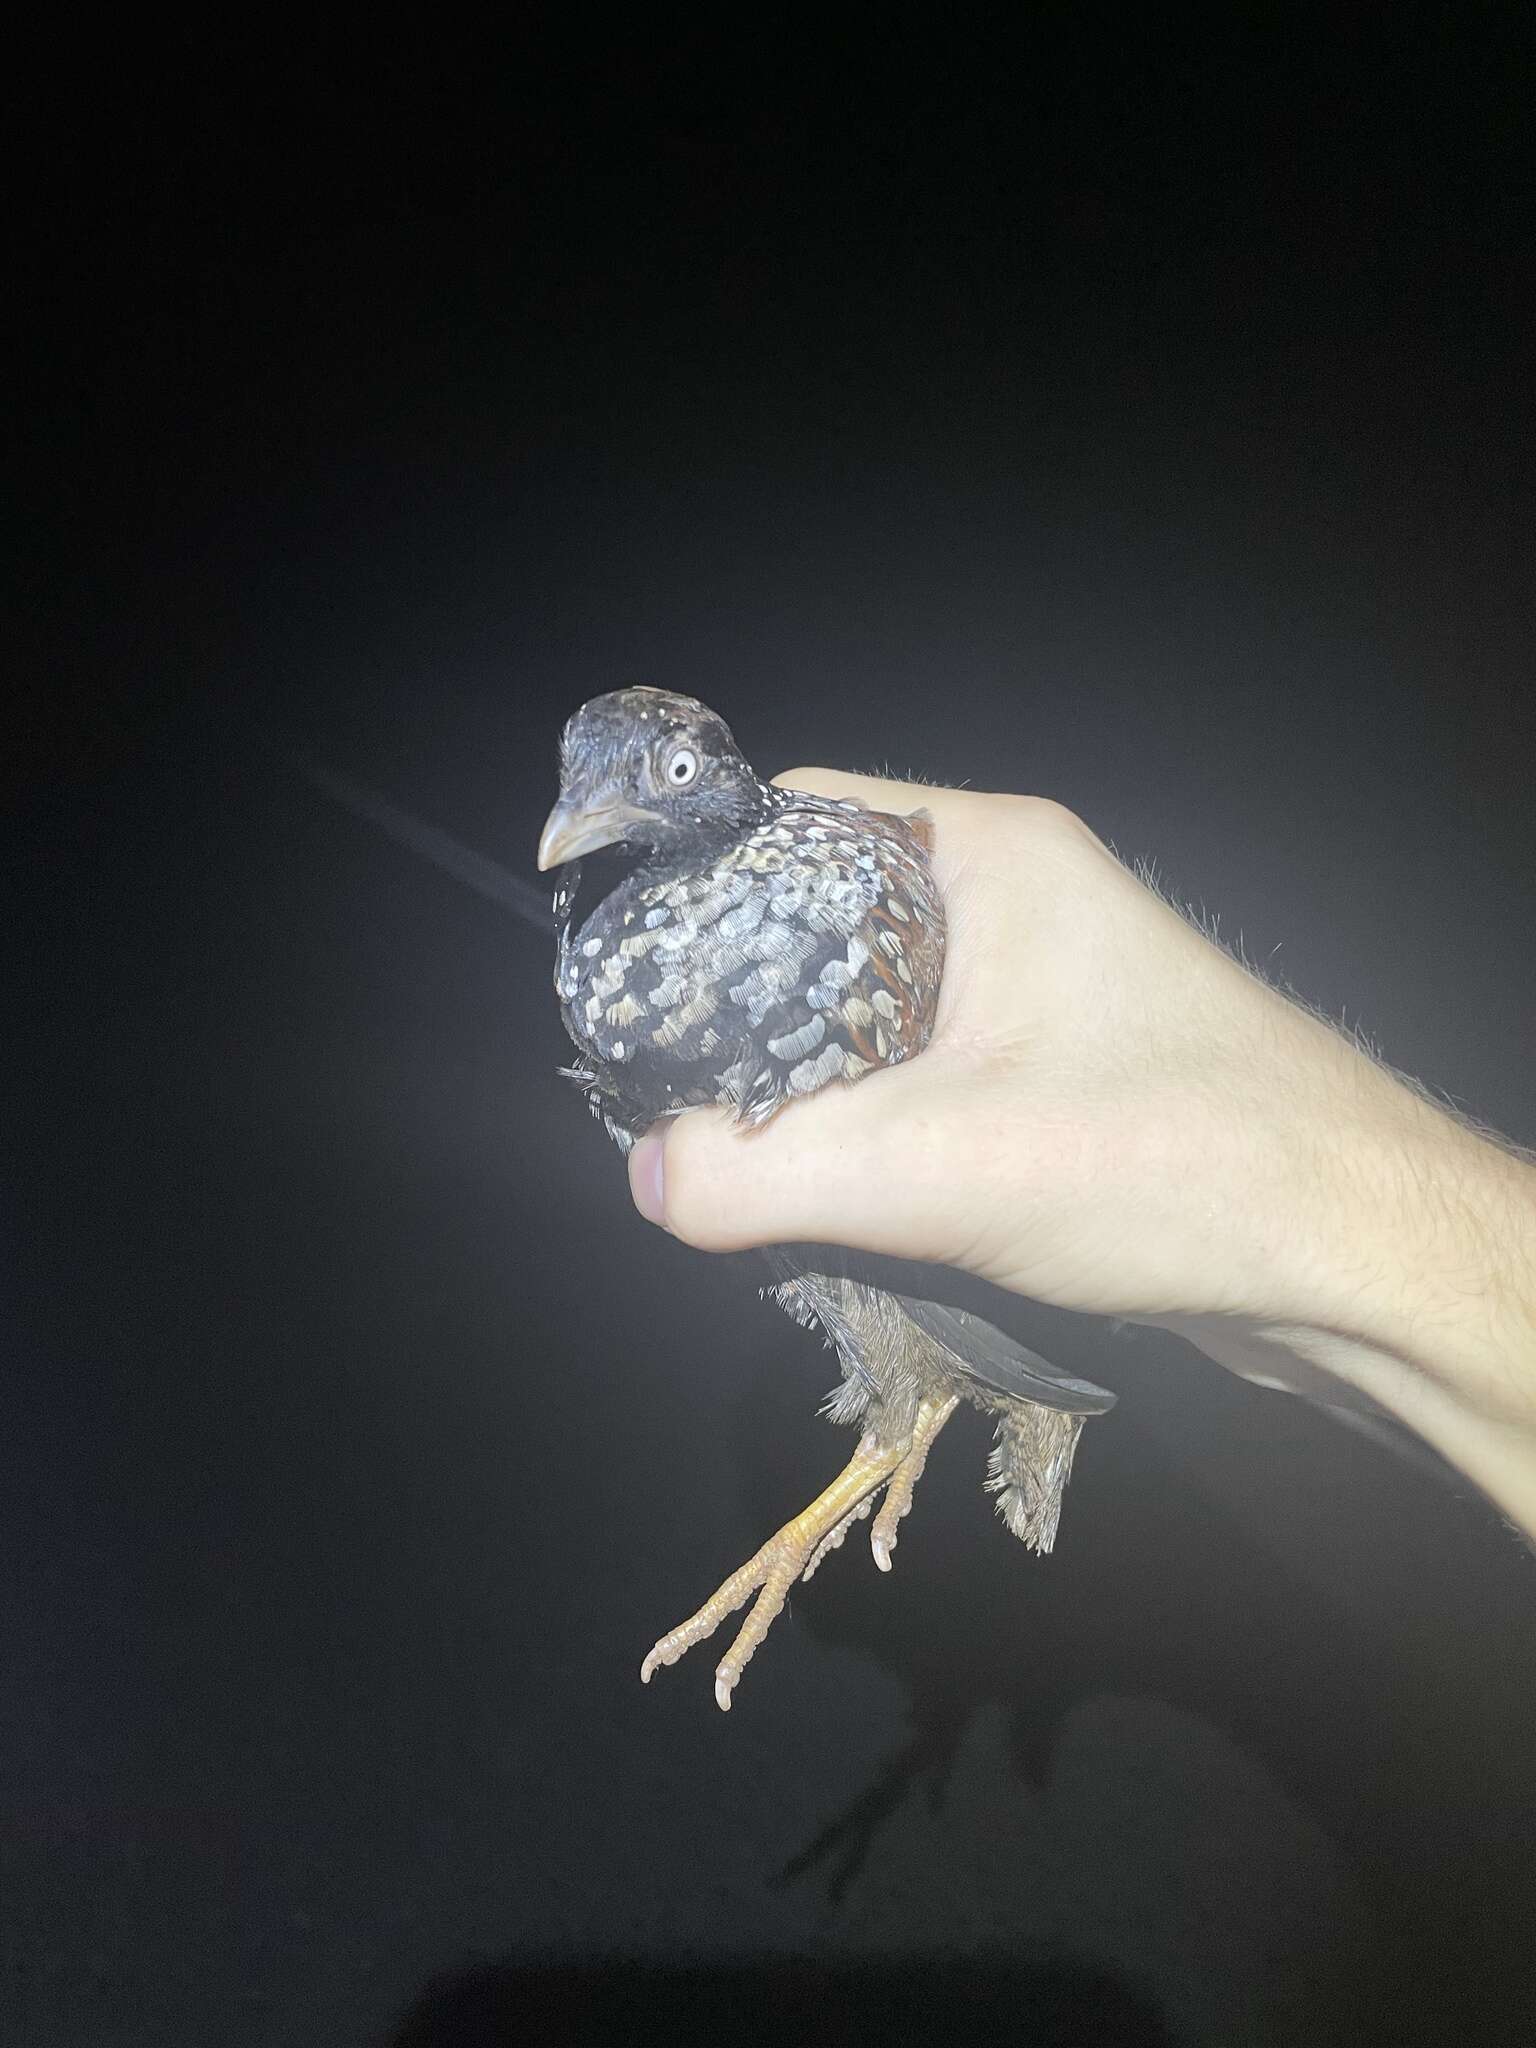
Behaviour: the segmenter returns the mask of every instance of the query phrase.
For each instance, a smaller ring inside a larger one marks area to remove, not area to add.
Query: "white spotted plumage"
[[[745,1120],[761,1122],[791,1098],[911,1056],[928,1038],[942,970],[944,924],[918,830],[908,821],[805,795],[765,789],[762,820],[693,871],[650,873],[645,866],[620,881],[579,929],[563,929],[556,978],[568,1027],[591,1067],[605,1113],[640,1124],[700,1101],[730,1103]],[[626,1066],[610,1091],[602,1080],[609,1061]]]
[[[693,1105],[729,1104],[743,1123],[762,1123],[794,1099],[912,1058],[929,1042],[945,956],[945,911],[928,862],[930,822],[764,785],[747,766],[723,722],[695,700],[634,689],[592,700],[562,734],[561,800],[545,831],[592,848],[628,844],[635,860],[581,916],[582,865],[569,857],[554,898],[560,939],[554,977],[565,1024],[582,1057],[568,1072],[621,1149],[660,1119]],[[1083,1415],[1107,1408],[1114,1397],[1061,1373],[980,1319],[871,1283],[825,1246],[771,1252],[777,1301],[796,1319],[820,1326],[837,1351],[844,1379],[827,1412],[897,1441],[912,1430],[919,1398],[964,1396],[999,1419],[990,1483],[1009,1526],[1028,1545],[1050,1549]],[[686,741],[687,787],[666,772]]]

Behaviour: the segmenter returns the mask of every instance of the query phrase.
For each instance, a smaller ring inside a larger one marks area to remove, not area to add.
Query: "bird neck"
[[[783,807],[785,793],[754,778],[754,785],[726,810],[708,812],[690,819],[685,827],[670,833],[662,844],[641,851],[628,879],[646,888],[704,868],[727,852]]]

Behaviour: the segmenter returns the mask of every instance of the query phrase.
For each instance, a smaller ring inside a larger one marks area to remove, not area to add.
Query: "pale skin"
[[[1043,799],[945,790],[804,768],[781,783],[903,814],[924,807],[935,819],[934,863],[950,917],[947,962],[934,1038],[919,1059],[790,1106],[759,1132],[738,1130],[722,1112],[691,1112],[648,1136],[630,1156],[631,1185],[641,1212],[698,1248],[726,1252],[776,1242],[819,1241],[954,1266],[1047,1303],[1171,1328],[1234,1372],[1319,1391],[1355,1388],[1418,1432],[1536,1538],[1536,1165],[1460,1123],[1211,943],[1121,864],[1075,815]]]

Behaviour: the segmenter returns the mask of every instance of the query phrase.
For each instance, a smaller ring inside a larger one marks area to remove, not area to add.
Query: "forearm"
[[[709,1117],[683,1116],[658,1138],[631,1155],[637,1202],[686,1241],[713,1250],[809,1240],[961,1267],[994,1284],[1060,1307],[1171,1327],[1235,1370],[1317,1391],[1350,1384],[1424,1436],[1536,1536],[1536,1168],[1469,1130],[1366,1055],[1346,1036],[1248,971],[1128,869],[1073,815],[1040,800],[905,786],[800,770],[788,782],[895,812],[930,811],[948,920],[944,989],[935,1036],[918,1060],[798,1104],[750,1138]]]
[[[1469,1129],[1350,1049],[1352,1114],[1340,1114],[1327,1138],[1329,1196],[1316,1207],[1324,1228],[1312,1241],[1307,1285],[1298,1291],[1296,1320],[1268,1317],[1254,1331],[1262,1346],[1282,1348],[1364,1393],[1424,1437],[1536,1537],[1536,1167]]]

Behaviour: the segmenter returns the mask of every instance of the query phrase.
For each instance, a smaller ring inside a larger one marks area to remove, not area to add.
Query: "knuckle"
[[[1033,829],[1043,834],[1056,836],[1063,839],[1080,841],[1092,835],[1081,817],[1067,806],[1052,798],[1031,796],[1017,799],[1024,808]]]
[[[1080,861],[1086,853],[1101,856],[1106,852],[1103,843],[1084,820],[1069,807],[1051,798],[1028,796],[1011,799],[1016,823],[1024,832],[1033,846],[1063,862]]]

